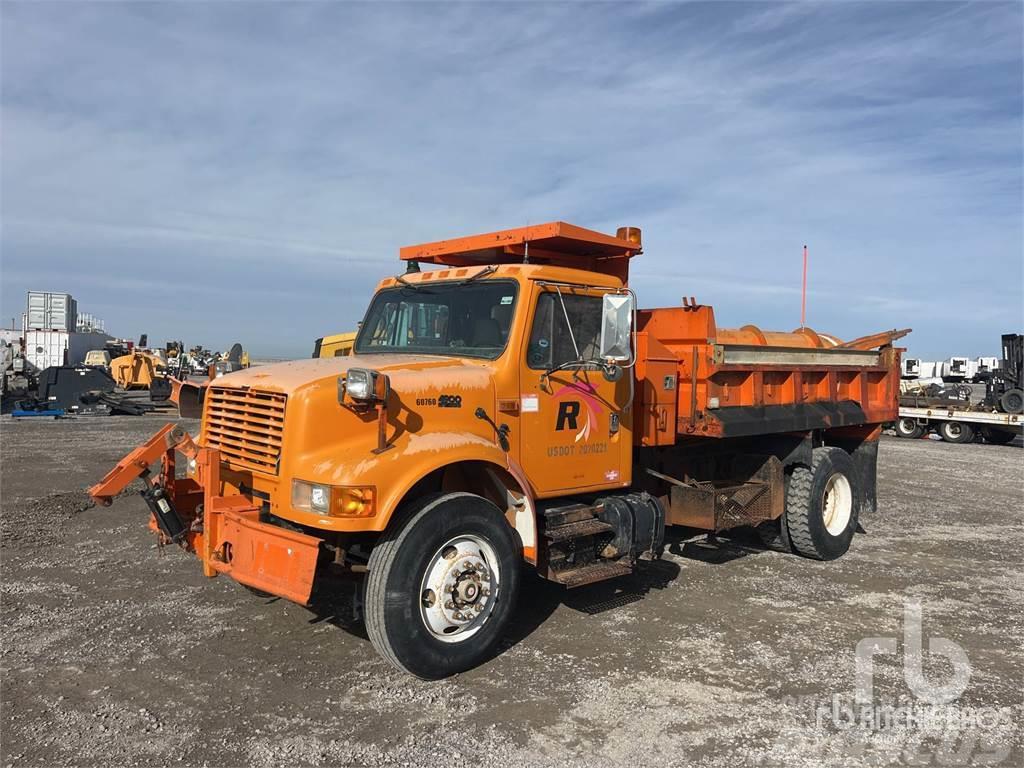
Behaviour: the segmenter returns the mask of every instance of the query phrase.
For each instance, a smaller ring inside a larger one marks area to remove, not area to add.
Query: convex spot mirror
[[[632,294],[626,293],[621,294],[609,293],[603,296],[600,354],[601,360],[618,363],[626,363],[632,359],[631,342],[632,321],[634,313],[634,302]]]

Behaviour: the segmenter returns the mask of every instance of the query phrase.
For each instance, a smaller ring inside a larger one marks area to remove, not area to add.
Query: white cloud
[[[916,327],[908,342],[921,356],[991,354],[1000,334],[1021,324],[1021,10],[1014,4],[640,5],[73,4],[7,4],[2,12],[3,314],[18,312],[27,285],[74,291],[83,309],[106,313],[108,326],[126,335],[183,336],[219,346],[239,338],[272,352],[305,352],[312,337],[354,326],[378,277],[396,270],[399,245],[559,218],[606,231],[627,223],[644,227],[646,252],[635,264],[636,285],[645,304],[670,304],[686,293],[716,305],[720,322],[788,328],[797,322],[800,245],[812,244],[810,320],[824,330],[851,337],[897,325]],[[165,282],[169,309],[146,313],[110,298],[121,290],[138,290],[140,275],[157,291]]]

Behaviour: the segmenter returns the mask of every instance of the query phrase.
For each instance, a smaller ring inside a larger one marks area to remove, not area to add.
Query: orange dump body
[[[789,333],[767,332],[749,324],[739,329],[718,329],[710,306],[691,305],[638,311],[638,359],[635,371],[637,400],[634,411],[634,443],[643,446],[670,445],[680,437],[699,436],[720,438],[880,423],[895,419],[899,376],[899,351],[890,345],[902,332],[879,334],[880,349],[853,348],[830,336],[805,328]]]

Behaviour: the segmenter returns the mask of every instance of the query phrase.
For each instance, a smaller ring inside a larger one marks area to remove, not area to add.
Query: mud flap
[[[319,549],[320,539],[293,531],[259,522],[251,512],[224,512],[223,538],[227,545],[228,574],[236,580],[251,587],[277,595],[301,604],[307,604],[312,590]]]

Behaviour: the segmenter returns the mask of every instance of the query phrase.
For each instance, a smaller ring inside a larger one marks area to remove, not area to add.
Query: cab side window
[[[573,337],[583,360],[596,360],[599,354],[602,297],[572,294],[563,290],[561,299],[556,291],[545,292],[539,297],[527,352],[527,364],[531,369],[549,370],[576,360],[577,356],[573,343]]]

